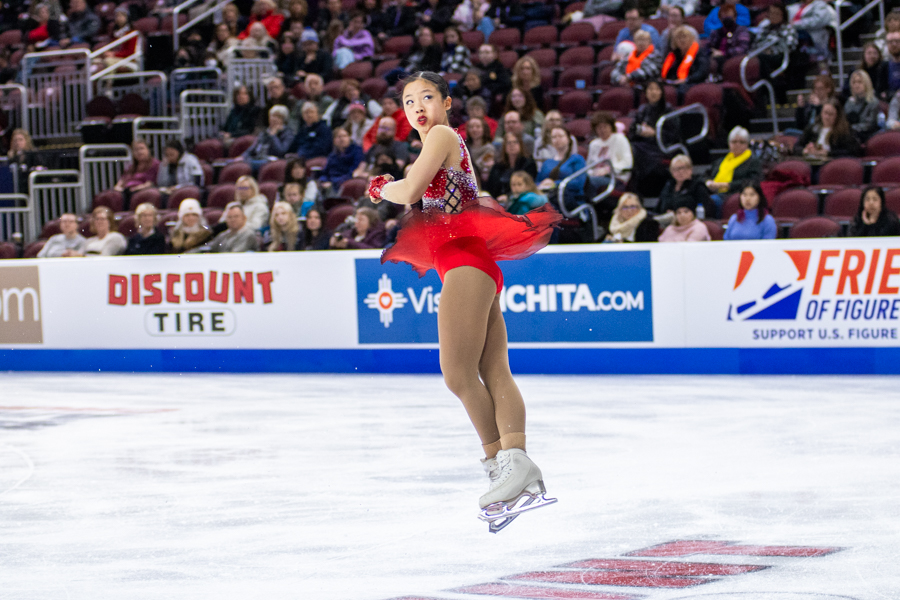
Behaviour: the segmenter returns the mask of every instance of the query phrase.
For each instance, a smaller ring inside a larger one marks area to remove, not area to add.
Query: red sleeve
[[[117,51],[115,52],[115,56],[121,58],[126,58],[130,56],[135,53],[137,44],[137,38],[135,37],[121,45]]]
[[[492,138],[496,135],[496,131],[498,127],[498,122],[491,118],[486,116],[484,119],[487,124],[489,128],[490,134]]]
[[[239,40],[246,39],[249,35],[251,26],[257,22],[256,17],[252,16],[245,30],[237,36]]]
[[[262,20],[262,21],[272,39],[279,39],[283,22],[284,22],[284,16],[276,12],[269,15]]]
[[[377,135],[377,129],[381,118],[379,116],[375,121],[368,131],[364,134],[362,146],[364,152],[368,152],[369,149],[374,145]]]

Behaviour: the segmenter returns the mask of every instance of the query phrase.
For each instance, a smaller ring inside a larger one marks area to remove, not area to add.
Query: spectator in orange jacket
[[[387,93],[381,100],[382,116],[388,116],[393,118],[396,123],[396,131],[395,140],[402,142],[406,141],[412,129],[404,111],[400,106],[396,98]],[[376,142],[378,127],[381,117],[375,120],[372,126],[366,133],[363,139],[363,149],[366,153]]]
[[[277,39],[279,38],[285,17],[282,13],[278,12],[276,4],[273,0],[257,0],[253,6],[250,20],[246,29],[238,35],[238,39],[242,40],[246,38],[250,35],[250,27],[257,22],[263,23],[270,37]]]

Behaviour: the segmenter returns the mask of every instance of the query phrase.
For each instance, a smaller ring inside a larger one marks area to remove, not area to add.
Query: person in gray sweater
[[[65,213],[60,218],[60,228],[63,233],[52,235],[37,255],[39,258],[73,256],[78,256],[83,254],[87,245],[87,240],[78,231],[78,221],[76,215],[69,213]]]
[[[228,228],[214,238],[210,245],[210,252],[246,252],[259,250],[259,240],[255,231],[247,226],[247,220],[243,208],[239,202],[233,202],[226,205],[225,218]]]

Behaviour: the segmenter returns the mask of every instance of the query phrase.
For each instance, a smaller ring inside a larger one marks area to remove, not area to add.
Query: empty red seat
[[[887,191],[885,199],[885,204],[888,209],[892,211],[896,214],[900,214],[900,188],[894,188]]]
[[[159,28],[159,20],[155,17],[145,17],[135,20],[132,25],[134,29],[146,35],[147,34],[156,32]]]
[[[487,42],[494,45],[499,49],[510,49],[518,46],[521,42],[521,32],[516,28],[503,28],[499,29],[495,29],[490,35]]]
[[[873,167],[871,178],[871,183],[880,186],[893,185],[900,184],[900,157],[894,156],[891,158],[886,158]]]
[[[539,48],[541,49],[531,50],[525,55],[533,58],[540,68],[557,66],[557,55],[555,50],[546,48]]]
[[[149,203],[158,209],[160,204],[161,192],[155,188],[148,188],[132,194],[129,204],[129,210],[134,211],[140,204]]]
[[[517,52],[513,50],[504,50],[499,53],[499,60],[506,68],[511,70],[513,68],[519,57]]]
[[[348,200],[354,202],[366,194],[368,183],[365,179],[357,178],[353,178],[346,181],[342,184],[338,193],[339,196]]]
[[[14,46],[18,46],[22,40],[22,32],[18,29],[13,29],[3,32],[0,36],[0,47],[8,48]]]
[[[341,71],[341,77],[345,79],[354,79],[360,81],[372,76],[373,72],[373,65],[371,61],[365,60],[361,60],[350,64]]]
[[[607,90],[602,93],[598,101],[597,106],[598,110],[609,111],[621,115],[626,115],[635,108],[634,95],[634,90],[629,87],[615,87]]]
[[[409,35],[399,36],[389,37],[385,42],[383,47],[382,54],[389,55],[396,57],[402,57],[408,55],[414,44],[413,36]]]
[[[548,47],[556,42],[559,34],[555,25],[543,25],[534,27],[525,32],[522,44],[530,48],[535,48]]]
[[[270,162],[262,166],[259,172],[259,182],[270,182],[283,183],[285,178],[285,170],[287,161],[282,159]]]
[[[565,50],[559,58],[559,64],[561,67],[592,65],[594,64],[595,53],[593,48],[589,46],[578,46]]]
[[[0,245],[0,259],[12,259],[18,257],[18,249],[16,245],[11,242],[2,242]]]
[[[388,89],[388,84],[382,77],[372,77],[363,81],[360,87],[361,93],[366,95],[375,100],[380,100],[386,93]]]
[[[224,154],[225,152],[223,143],[218,138],[213,138],[199,141],[193,148],[193,153],[201,160],[209,162],[224,158]]]
[[[239,156],[252,146],[256,140],[256,136],[252,135],[246,135],[235,139],[230,148],[228,154],[229,158],[234,158]]]
[[[280,183],[275,181],[268,181],[260,183],[259,187],[261,193],[266,196],[269,208],[271,209],[277,199],[280,186]]]
[[[93,200],[92,209],[93,209],[99,206],[107,206],[114,212],[121,212],[124,208],[124,198],[121,192],[113,190],[107,190],[95,196]]]
[[[602,42],[613,44],[616,40],[620,32],[626,25],[624,21],[615,21],[604,23],[596,34],[596,39]]]
[[[591,65],[579,65],[566,68],[559,76],[557,87],[565,90],[570,89],[583,89],[588,88],[594,85],[594,67]]]
[[[848,188],[836,191],[832,193],[826,198],[824,210],[824,215],[844,221],[850,221],[857,213],[862,190],[858,188]]]
[[[740,200],[740,194],[734,193],[726,199],[721,211],[722,215],[722,221],[726,223],[732,215],[736,214],[741,207]]]
[[[592,95],[588,92],[580,90],[572,90],[564,93],[558,100],[557,108],[565,118],[580,117],[584,117],[592,109],[593,101]]]
[[[595,39],[596,33],[594,27],[591,23],[583,22],[577,22],[567,26],[560,34],[559,45],[579,45],[589,43]]]
[[[837,237],[840,231],[840,225],[835,221],[827,217],[815,216],[800,221],[793,226],[790,231],[789,237],[797,239],[804,238],[824,238]]]
[[[866,145],[866,156],[871,157],[887,157],[900,155],[900,131],[888,131],[878,133],[870,138]]]
[[[347,217],[354,214],[356,209],[355,209],[354,205],[348,202],[342,202],[328,209],[326,215],[325,226],[328,231],[333,231],[344,222]]]
[[[232,184],[223,184],[215,187],[210,193],[207,200],[207,206],[211,208],[223,208],[235,199],[235,186]]]
[[[374,72],[375,77],[382,77],[391,71],[399,67],[401,63],[401,59],[390,59],[382,62],[377,66]]]
[[[715,221],[707,220],[703,221],[706,226],[710,236],[711,240],[720,241],[724,239],[724,229],[721,224]]]
[[[839,187],[859,185],[863,185],[864,168],[860,161],[855,158],[838,158],[825,163],[821,168],[819,172],[819,182],[818,186],[822,188],[831,187]]]
[[[584,141],[591,137],[593,133],[590,120],[586,119],[574,119],[566,123],[566,128],[579,142]]]
[[[690,88],[685,95],[684,101],[684,105],[689,105],[695,103],[699,103],[706,108],[709,119],[709,135],[712,139],[716,136],[720,113],[721,108],[723,104],[723,95],[721,86],[717,84],[707,83],[701,83]]]
[[[243,161],[237,161],[228,164],[220,171],[217,184],[234,183],[242,176],[252,174],[252,167],[247,163]]]
[[[23,258],[35,258],[46,243],[46,240],[38,240],[27,245],[24,250],[23,254]]]
[[[105,117],[112,120],[117,114],[116,106],[107,96],[99,95],[88,101],[85,107],[86,115],[89,117]]]
[[[596,59],[597,63],[608,62],[612,61],[612,56],[615,51],[615,46],[609,45],[602,48],[598,53]]]
[[[194,199],[199,200],[201,196],[201,191],[199,187],[195,186],[181,186],[174,190],[169,197],[166,208],[177,210],[183,200],[191,198]]]
[[[477,52],[478,48],[484,43],[484,34],[480,31],[476,30],[474,31],[462,32],[462,43],[472,52]]]
[[[778,194],[772,202],[772,213],[777,222],[782,223],[793,223],[808,217],[815,216],[818,212],[818,198],[811,191],[801,188],[792,188],[784,191]]]
[[[137,231],[137,228],[135,215],[131,214],[127,214],[118,222],[117,227],[119,233],[127,239],[134,235]]]

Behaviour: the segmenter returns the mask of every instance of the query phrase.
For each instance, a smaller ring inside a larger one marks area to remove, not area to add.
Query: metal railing
[[[750,93],[754,93],[761,88],[766,88],[769,97],[771,116],[773,124],[773,134],[779,134],[778,116],[777,112],[774,88],[769,80],[761,77],[756,83],[750,85],[747,79],[747,68],[750,61],[779,43],[775,39],[748,53],[741,61],[740,66],[740,76],[742,84],[745,90]],[[790,56],[787,46],[782,47],[783,54],[782,64],[769,75],[770,79],[776,77],[782,74],[788,67]]]
[[[678,118],[686,114],[701,114],[703,121],[701,131],[696,135],[686,140],[685,144],[691,144],[699,142],[707,136],[709,131],[709,117],[706,109],[701,103],[695,103],[679,108],[662,116],[657,122],[656,127],[656,138],[658,146],[664,154],[669,154],[677,150],[684,154],[689,154],[689,150],[683,143],[679,142],[670,146],[666,146],[663,140],[663,130],[667,121],[674,118]]]
[[[84,214],[87,210],[78,170],[44,170],[32,172],[29,176],[29,188],[30,194],[32,239],[37,239],[40,233],[39,228],[43,223],[58,218],[64,213]]]
[[[180,102],[180,111],[182,127],[182,135],[184,139],[198,141],[217,136],[228,114],[229,106],[226,93],[221,91],[187,90],[181,93]]]
[[[0,108],[10,115],[9,128],[20,128],[30,131],[28,115],[28,90],[24,85],[18,84],[5,84],[0,86]]]
[[[173,114],[178,114],[181,92],[188,90],[200,90],[221,91],[225,88],[222,70],[216,67],[191,67],[172,70],[170,77],[170,98]]]
[[[844,62],[842,32],[863,16],[877,6],[879,10],[879,16],[882,30],[884,29],[885,23],[885,4],[884,0],[872,0],[844,22],[842,24],[840,13],[843,6],[850,5],[846,0],[836,0],[835,5],[835,10],[837,11],[838,25],[836,32],[836,48],[838,64],[838,86],[843,85],[844,79]]]
[[[24,194],[0,194],[0,242],[10,241],[15,233],[21,234],[25,245],[37,238],[32,224],[33,214],[29,196]],[[4,205],[11,202],[13,206]]]
[[[133,121],[133,139],[141,138],[146,141],[153,157],[162,158],[165,144],[172,140],[182,140],[181,120],[177,117],[139,117]]]
[[[76,126],[86,117],[86,106],[91,97],[90,74],[91,54],[85,49],[29,53],[22,58],[22,79],[27,89],[27,120],[32,138],[39,140],[49,140],[78,136]]]
[[[557,203],[560,211],[566,218],[584,218],[583,215],[587,215],[590,219],[592,230],[593,241],[598,241],[604,230],[603,226],[598,225],[597,212],[593,205],[609,196],[614,190],[616,181],[612,164],[609,159],[604,158],[587,165],[561,181],[557,189]],[[583,203],[569,211],[565,204],[565,191],[571,181],[587,173],[591,170],[605,164],[609,167],[609,181],[607,188],[591,199],[590,203]]]
[[[110,73],[97,80],[97,93],[105,95],[113,100],[118,100],[128,94],[135,93],[148,101],[151,116],[168,116],[168,78],[163,71],[139,71],[131,73]]]
[[[219,15],[222,9],[234,0],[220,0],[219,2],[207,7],[194,17],[190,19],[182,25],[178,25],[179,19],[179,15],[198,4],[202,4],[204,0],[188,0],[173,9],[173,49],[177,52],[179,48],[179,37],[181,33],[188,30],[192,27],[212,16],[216,16],[216,22],[220,21]]]
[[[233,47],[228,50],[227,71],[227,82],[226,87],[229,103],[233,97],[234,90],[240,86],[246,86],[261,105],[266,97],[266,84],[271,77],[275,76],[277,71],[274,61],[273,52],[267,48],[251,48]]]
[[[123,67],[133,67],[132,71],[143,71],[143,39],[139,31],[132,31],[126,35],[113,41],[106,45],[91,52],[89,57],[92,59],[102,58],[106,52],[112,51],[125,44],[135,40],[135,49],[133,53],[117,61],[95,73],[89,76],[91,81],[95,81],[100,79],[110,73],[114,73]]]
[[[121,177],[125,170],[132,162],[132,156],[131,149],[126,144],[97,144],[95,145],[82,145],[79,150],[79,163],[82,176],[82,195],[86,202],[92,202],[94,197],[100,192],[111,189]]]

